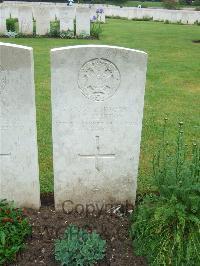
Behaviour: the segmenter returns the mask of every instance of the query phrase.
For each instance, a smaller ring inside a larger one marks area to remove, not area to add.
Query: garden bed
[[[39,211],[27,210],[27,215],[32,226],[32,236],[27,240],[26,249],[17,256],[16,262],[8,265],[29,265],[27,266],[36,265],[59,265],[54,258],[54,240],[61,236],[69,224],[74,224],[89,231],[96,230],[107,243],[106,255],[103,261],[99,262],[97,265],[123,266],[146,265],[145,258],[134,256],[131,240],[129,236],[129,219],[127,216],[110,213],[103,213],[99,215],[90,214],[90,215],[74,213],[69,214],[62,212],[56,212],[52,203],[53,199],[52,195],[41,196],[43,205]]]

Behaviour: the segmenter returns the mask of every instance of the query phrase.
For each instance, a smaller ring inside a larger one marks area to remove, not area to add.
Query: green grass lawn
[[[14,43],[33,47],[34,51],[37,116],[39,155],[41,187],[42,192],[53,190],[52,144],[51,133],[50,79],[50,48],[81,44],[104,44],[122,46],[142,50],[148,53],[148,68],[146,90],[140,162],[138,182],[140,192],[146,192],[152,188],[151,160],[161,134],[161,129],[163,118],[167,115],[169,119],[168,123],[169,125],[168,136],[170,141],[175,140],[178,120],[184,121],[185,125],[185,134],[186,140],[189,144],[195,139],[199,138],[200,134],[200,44],[191,41],[200,39],[200,27],[193,25],[185,25],[165,24],[157,22],[149,22],[108,19],[106,24],[103,26],[104,30],[101,40],[71,40],[39,38],[35,39],[5,39],[1,38],[0,41]]]

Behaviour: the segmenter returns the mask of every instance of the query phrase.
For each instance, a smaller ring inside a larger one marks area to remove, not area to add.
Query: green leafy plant
[[[193,4],[192,2],[193,6],[197,6],[200,7],[200,0],[194,0]]]
[[[95,231],[90,233],[83,229],[79,229],[76,225],[70,225],[66,230],[62,239],[56,240],[55,245],[55,257],[57,261],[61,262],[61,265],[72,266],[76,266],[78,265],[83,266],[92,265],[99,260],[103,259],[105,255],[106,241],[101,239],[101,238]]]
[[[91,27],[91,36],[98,39],[100,38],[100,34],[102,33],[101,23],[99,22],[92,22]]]
[[[0,200],[0,265],[5,264],[3,263],[8,262],[14,260],[17,253],[18,252],[23,248],[24,248],[24,242],[26,237],[31,234],[31,227],[28,222],[27,218],[24,217],[24,210],[15,207],[13,203],[9,203],[5,200]]]
[[[60,25],[59,21],[54,21],[50,23],[50,32],[48,34],[49,37],[53,37],[56,38],[60,37]]]
[[[90,39],[90,35],[89,35],[85,32],[84,31],[82,32],[77,36],[76,37],[76,38],[81,39]]]
[[[90,31],[91,36],[98,39],[100,38],[100,34],[102,33],[102,26],[101,17],[104,12],[105,11],[101,8],[98,8],[96,11],[96,16],[93,16],[91,20],[91,33]]]
[[[68,39],[72,39],[76,36],[74,36],[74,31],[70,30],[66,30],[68,31],[61,31],[60,34],[60,38],[65,39],[65,38]]]
[[[7,31],[11,32],[15,32],[17,29],[16,23],[18,22],[18,19],[12,18],[10,18],[6,20],[6,23]]]
[[[163,132],[162,142],[158,152],[154,157],[153,164],[153,170],[155,183],[158,188],[158,193],[145,196],[142,202],[137,208],[133,216],[132,232],[134,249],[138,255],[146,256],[150,265],[200,265],[200,195],[200,147],[195,142],[190,153],[188,147],[184,144],[183,129],[183,125],[180,121],[176,146],[172,149],[166,139],[166,119],[165,122]]]
[[[33,19],[33,36],[36,36],[36,21],[37,20]]]

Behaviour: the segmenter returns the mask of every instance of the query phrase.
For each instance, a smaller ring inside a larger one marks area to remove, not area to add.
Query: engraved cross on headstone
[[[87,154],[89,155],[83,154],[79,154],[80,157],[91,158],[93,159],[94,157],[95,161],[95,168],[98,170],[96,171],[100,171],[99,164],[99,158],[106,158],[110,159],[115,158],[115,154],[102,154],[100,151],[99,136],[96,136],[96,152],[93,154]]]
[[[0,150],[0,157],[10,156],[11,155],[11,151],[10,153],[2,153]],[[1,127],[0,130],[4,130],[4,127]],[[0,140],[1,138],[1,131],[0,133]]]
[[[10,153],[6,153],[8,154],[4,153],[0,153],[0,156],[10,156],[12,154]]]

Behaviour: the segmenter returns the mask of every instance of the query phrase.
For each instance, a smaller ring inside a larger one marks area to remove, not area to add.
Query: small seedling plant
[[[175,147],[171,147],[166,140],[166,129],[167,119],[165,119],[161,144],[159,150],[153,160],[153,172],[155,183],[158,189],[158,194],[153,193],[144,197],[143,201],[137,208],[133,215],[132,232],[134,249],[137,255],[146,256],[148,261],[149,265],[171,265],[175,266],[184,265],[200,265],[200,174],[200,148],[197,143],[193,143],[192,149],[190,149],[184,144],[183,123],[179,122],[179,127],[177,139]]]
[[[10,203],[5,200],[0,200],[0,265],[2,265],[7,262],[13,261],[15,258],[18,252],[22,250],[24,248],[24,244],[25,240],[31,233],[31,226],[30,226],[28,221],[24,214],[25,210],[26,209],[15,208],[14,204]]]
[[[105,254],[106,246],[106,241],[101,238],[99,234],[94,231],[93,232],[89,232],[83,229],[81,229],[74,225],[69,225],[64,234],[63,238],[56,240],[55,245],[55,257],[57,261],[61,263],[61,265],[70,266],[87,266],[94,265],[98,261],[104,258]]]

